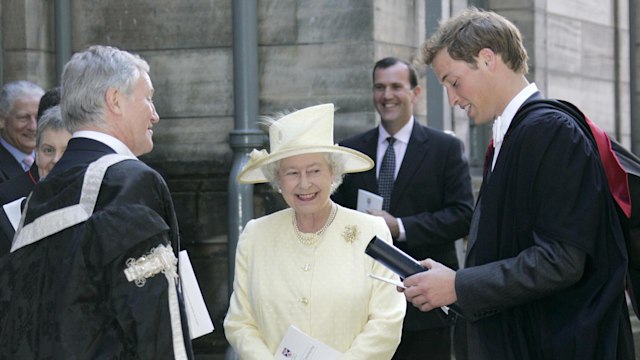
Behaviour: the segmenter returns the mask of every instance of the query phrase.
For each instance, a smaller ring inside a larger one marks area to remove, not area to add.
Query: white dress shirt
[[[494,149],[494,153],[491,170],[493,170],[499,154],[504,137],[517,111],[528,98],[539,90],[535,84],[536,83],[531,83],[524,88],[511,100],[502,113],[494,122],[493,131]]]

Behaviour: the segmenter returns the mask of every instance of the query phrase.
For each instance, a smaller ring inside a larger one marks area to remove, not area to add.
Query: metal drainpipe
[[[71,45],[72,41],[71,22],[71,13],[69,0],[55,0],[54,7],[54,14],[55,30],[54,34],[55,40],[55,52],[56,74],[56,84],[60,83],[63,68],[70,58],[72,53]]]
[[[636,22],[638,18],[637,13],[636,0],[629,0],[628,9],[629,7],[629,38],[630,70],[630,119],[631,141],[631,151],[636,154],[640,153],[640,125],[638,125],[638,121],[640,121],[638,114],[638,107],[636,104],[638,97],[637,89],[638,91],[637,78],[637,67],[638,67],[636,54],[637,44],[637,32],[638,26]]]
[[[614,137],[620,141],[621,135],[621,114],[622,110],[621,87],[621,78],[620,73],[623,66],[622,61],[627,60],[621,58],[620,32],[622,28],[618,2],[623,0],[615,0],[613,4],[614,30],[613,41],[614,52],[613,50],[614,64],[613,68],[614,74]]]
[[[253,186],[239,184],[236,178],[243,166],[247,163],[249,152],[254,148],[263,147],[266,138],[264,133],[258,129],[256,123],[258,115],[258,58],[257,35],[257,0],[234,0],[232,9],[233,13],[233,53],[234,75],[234,128],[229,137],[230,146],[234,152],[232,169],[229,176],[228,189],[228,212],[229,216],[228,231],[228,282],[229,296],[232,291],[235,268],[235,253],[240,232],[246,223],[253,218]],[[225,355],[225,359],[235,359],[238,357],[230,346]]]
[[[426,98],[427,96],[427,121],[429,126],[435,128],[443,130],[451,127],[445,124],[445,115],[444,90],[430,65],[427,69]],[[425,0],[425,16],[426,39],[437,32],[440,20],[443,18],[443,5],[441,0]],[[451,121],[451,117],[447,117],[447,121]]]
[[[0,23],[0,84],[2,84],[5,82],[4,75],[4,28],[3,28]],[[0,20],[2,17],[3,11],[2,6],[0,3]]]

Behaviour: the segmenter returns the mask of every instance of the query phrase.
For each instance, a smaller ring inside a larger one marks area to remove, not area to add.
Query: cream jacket
[[[339,206],[335,220],[326,230],[324,236],[315,247],[302,245],[296,238],[292,223],[293,209],[286,209],[249,222],[241,234],[236,254],[235,277],[229,310],[224,321],[225,336],[242,360],[261,360],[273,358],[276,349],[288,327],[293,324],[307,334],[344,353],[343,359],[389,360],[399,344],[406,303],[404,296],[392,285],[367,277],[370,273],[385,277],[399,279],[396,275],[365,254],[364,250],[374,234],[389,242],[391,237],[383,219]]]

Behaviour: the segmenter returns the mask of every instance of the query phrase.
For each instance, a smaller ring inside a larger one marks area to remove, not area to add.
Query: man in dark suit
[[[35,148],[36,125],[37,113],[40,99],[44,92],[40,86],[28,81],[21,80],[5,84],[0,92],[0,182],[21,174],[29,170],[34,161],[35,156],[34,152]]]
[[[430,65],[447,91],[451,106],[460,106],[477,125],[494,121],[492,151],[488,152],[485,174],[471,224],[465,268],[457,271],[430,258],[421,263],[430,270],[408,277],[405,281],[405,297],[424,312],[454,303],[467,320],[468,359],[635,359],[625,292],[627,254],[623,231],[598,151],[572,115],[554,108],[526,109],[541,95],[535,84],[526,79],[528,57],[519,30],[511,22],[496,13],[470,8],[442,23],[438,32],[421,47],[425,63]]]
[[[36,148],[37,160],[29,171],[8,180],[0,184],[0,203],[4,204],[0,209],[0,219],[4,215],[9,217],[14,216],[19,219],[22,209],[21,205],[40,179],[44,179],[55,165],[62,155],[72,134],[66,128],[61,115],[60,106],[56,105],[45,111],[38,121]],[[0,256],[9,252],[16,227],[3,227],[0,220]]]
[[[149,64],[138,56],[112,47],[93,46],[72,57],[63,70],[61,106],[66,127],[74,133],[63,156],[46,178],[37,183],[26,205],[9,254],[0,259],[0,353],[10,358],[82,358],[193,359],[177,267],[179,238],[176,218],[168,188],[159,174],[138,160],[137,156],[150,152],[153,147],[152,128],[159,120],[152,98],[154,90],[149,75]]]
[[[19,198],[27,196],[31,191],[40,178],[36,159],[29,169],[5,181],[0,183],[0,204],[5,204]],[[46,110],[59,104],[60,100],[60,88],[56,87],[46,91],[40,99],[37,112],[37,117],[38,121]],[[42,131],[36,133],[36,147],[39,143]]]
[[[363,152],[376,161],[376,168],[366,172],[347,175],[332,197],[337,203],[356,209],[359,188],[374,193],[385,193],[384,189],[379,189],[379,179],[382,175],[383,159],[389,147],[388,137],[393,136],[394,164],[392,171],[393,183],[391,191],[387,193],[383,210],[369,212],[385,219],[394,239],[394,244],[416,259],[432,258],[442,262],[453,268],[459,268],[454,243],[458,239],[467,235],[473,206],[473,197],[468,165],[463,153],[462,143],[452,135],[419,124],[413,117],[413,108],[421,91],[415,70],[408,62],[395,58],[385,58],[376,63],[373,70],[373,98],[376,109],[380,116],[380,126],[342,141],[341,145]],[[402,340],[393,359],[423,359],[427,350],[431,359],[450,360],[451,324],[439,311],[424,313],[408,306],[403,327]]]

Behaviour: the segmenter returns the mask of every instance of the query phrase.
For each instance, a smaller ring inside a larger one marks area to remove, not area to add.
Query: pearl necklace
[[[311,233],[304,233],[300,231],[296,220],[295,211],[293,212],[292,221],[294,229],[295,234],[297,238],[300,243],[307,246],[311,246],[318,242],[322,237],[325,231],[331,224],[335,218],[338,207],[334,202],[329,216],[322,228],[315,232]]]

